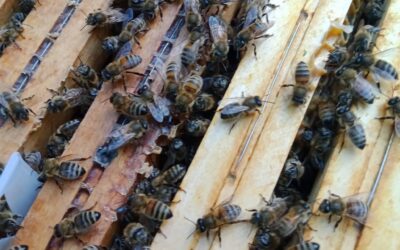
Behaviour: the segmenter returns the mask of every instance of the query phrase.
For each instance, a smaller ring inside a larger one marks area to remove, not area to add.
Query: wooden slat
[[[0,80],[2,84],[0,86],[0,91],[9,90],[17,79],[44,39],[66,6],[66,1],[40,0],[41,4],[36,9],[32,11],[24,21],[24,26],[23,37],[19,36],[16,40],[16,42],[21,49],[16,48],[16,46],[12,44],[6,48],[3,54],[0,58],[0,65],[3,65],[0,69]]]
[[[63,194],[60,193],[56,185],[51,181],[47,181],[44,186],[23,223],[24,228],[18,232],[16,243],[22,243],[27,244],[34,249],[45,249],[53,233],[52,229],[63,217],[79,191],[81,183],[78,181],[65,184]],[[103,89],[99,93],[65,151],[63,155],[67,155],[92,156],[98,146],[102,144],[114,125],[118,116],[109,102],[105,102],[111,95],[113,88],[109,83],[105,83]],[[125,166],[117,159],[102,173],[95,170],[89,174],[88,178],[93,189],[92,197],[87,203],[87,208],[93,205],[92,200],[97,201],[97,209],[103,212],[103,217],[93,230],[96,234],[90,233],[82,239],[90,241],[109,241],[111,236],[108,232],[111,222],[110,215],[105,212],[104,201],[115,202],[115,193],[111,192],[107,199],[104,194],[112,191],[113,186],[109,184],[121,183],[113,178],[121,178],[121,169]],[[154,52],[157,50],[166,31],[170,25],[179,8],[177,5],[169,5],[164,11],[165,14],[164,21],[160,22],[159,18],[153,23],[150,30],[140,41],[143,47],[140,51],[136,45],[134,51],[143,58],[142,64],[134,69],[140,72],[144,72]],[[69,240],[65,242],[64,249],[79,249],[83,247],[73,240]],[[136,77],[126,76],[127,86],[134,87],[137,83],[138,79]],[[93,164],[90,159],[80,164],[88,171],[92,168]],[[86,201],[87,197],[78,200],[82,206]],[[82,27],[83,23],[75,24],[72,27]],[[93,9],[95,5],[92,2],[90,9]],[[84,17],[81,16],[80,22],[84,21]],[[102,178],[100,183],[98,178]],[[47,217],[46,221],[42,220]]]
[[[249,162],[243,162],[244,174],[235,187],[231,183],[226,183],[217,203],[222,201],[233,194],[233,198],[232,203],[240,205],[243,209],[258,209],[265,205],[259,195],[261,194],[265,197],[270,197],[272,194],[295,137],[300,126],[312,94],[319,80],[319,76],[314,75],[311,82],[311,90],[308,96],[308,103],[300,107],[293,106],[290,100],[293,90],[289,88],[280,88],[278,95],[273,106],[255,146],[254,150],[248,152],[245,157]],[[302,33],[304,37],[300,46],[291,64],[286,66],[291,70],[286,77],[277,83],[279,85],[293,82],[293,71],[299,61],[309,62],[309,64],[315,63],[312,54],[319,51],[315,60],[320,60],[326,58],[328,51],[324,49],[320,50],[322,43],[333,44],[338,37],[333,35],[329,39],[324,41],[325,36],[330,31],[331,20],[336,20],[343,21],[350,5],[351,1],[345,1],[337,2],[324,0],[322,1],[309,1],[303,12],[308,13],[310,18],[303,24],[308,26]],[[227,227],[222,230],[222,246],[227,249],[246,249],[253,238],[255,231],[254,229],[250,235],[251,225],[247,224],[240,224]],[[219,249],[219,243],[217,239],[214,239],[212,249]],[[244,211],[243,218],[249,218],[251,213]],[[227,188],[227,192],[223,191]]]
[[[61,83],[66,77],[72,64],[74,63],[82,49],[87,46],[91,36],[89,30],[80,31],[79,27],[83,27],[85,23],[85,15],[83,12],[87,13],[97,8],[107,8],[112,1],[108,0],[95,1],[93,0],[86,0],[81,3],[80,7],[82,11],[77,10],[47,55],[43,60],[38,70],[22,94],[22,98],[33,96],[31,100],[25,102],[38,116],[42,116],[45,111],[45,101],[51,98],[52,94],[46,89],[58,89]],[[15,128],[11,122],[6,123],[0,130],[0,135],[4,142],[0,147],[0,161],[6,161],[11,153],[18,150],[26,140],[28,135],[40,126],[34,116],[31,116],[31,119]]]
[[[316,195],[313,199],[317,200],[313,209],[317,210],[321,199],[329,197],[329,191],[342,196],[346,196],[370,191],[376,175],[392,130],[392,126],[390,122],[383,122],[374,118],[384,116],[387,101],[387,97],[380,95],[372,105],[355,105],[354,112],[363,126],[367,136],[367,145],[363,150],[359,150],[354,146],[346,135],[341,135],[328,163],[319,183],[314,187]],[[335,223],[328,224],[327,216],[314,216],[310,221],[310,225],[318,231],[308,231],[305,238],[310,238],[319,243],[323,249],[353,249],[355,246],[360,233],[359,228],[355,226],[351,220],[345,218],[344,220],[334,232],[334,224]],[[400,31],[400,24],[395,21],[398,17],[398,11],[400,7],[400,1],[397,0],[390,3],[388,11],[382,25],[381,35],[378,38],[376,43],[378,48],[375,52],[399,46],[399,42],[396,36]],[[391,54],[376,56],[389,62],[396,68],[400,68],[400,59],[397,52]],[[392,96],[392,85],[385,82],[382,86],[382,90],[387,96]],[[378,228],[374,227],[373,230],[375,234]],[[337,219],[333,218],[334,223]],[[390,241],[388,238],[384,241]]]
[[[228,173],[244,139],[249,132],[251,119],[240,120],[230,134],[228,133],[232,123],[220,121],[219,117],[215,117],[212,122],[181,185],[187,193],[179,192],[175,198],[179,203],[172,205],[174,217],[163,223],[161,230],[167,237],[157,235],[152,245],[152,249],[186,249],[195,248],[199,239],[196,234],[193,238],[185,239],[194,229],[194,225],[187,221],[184,217],[194,220],[206,213],[213,204],[223,184],[224,178]],[[292,1],[283,5],[269,14],[269,18],[275,22],[274,27],[269,32],[275,35],[271,38],[257,43],[258,60],[254,60],[253,52],[250,48],[241,62],[231,82],[226,97],[239,97],[243,91],[245,95],[257,94],[261,95],[266,92],[269,82],[272,78],[280,59],[284,56],[286,43],[289,39],[296,24],[296,19],[290,18],[294,16],[298,17],[306,1]],[[249,84],[255,81],[259,84]],[[222,145],[214,142],[224,142]],[[274,50],[269,49],[274,46]]]
[[[2,25],[8,22],[9,19],[12,14],[14,9],[18,6],[19,0],[0,0],[0,25]]]

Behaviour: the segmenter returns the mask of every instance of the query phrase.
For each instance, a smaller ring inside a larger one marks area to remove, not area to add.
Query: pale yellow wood
[[[388,98],[381,94],[372,105],[355,105],[354,112],[359,119],[358,121],[363,125],[367,136],[367,146],[362,150],[357,149],[350,141],[348,137],[343,135],[340,137],[324,173],[321,177],[319,184],[315,187],[316,201],[314,209],[317,209],[321,199],[328,197],[329,191],[342,196],[346,196],[370,191],[383,156],[386,145],[389,139],[392,128],[391,122],[382,122],[374,118],[385,115],[385,109]],[[308,231],[305,238],[311,238],[320,244],[322,249],[354,249],[360,232],[351,220],[345,218],[334,233],[334,224],[335,223],[328,224],[327,215],[314,216],[310,221],[310,225],[318,231]],[[377,42],[377,46],[379,50],[383,50],[399,46],[397,35],[400,31],[400,24],[396,21],[399,16],[398,11],[400,8],[400,1],[391,1],[388,11],[382,25],[382,30]],[[389,62],[396,68],[400,68],[400,60],[398,52],[381,55],[376,56]],[[392,86],[389,82],[382,84],[382,90],[387,96],[392,96]],[[382,229],[373,226],[374,233]],[[390,197],[389,194],[385,194],[385,198]],[[378,220],[382,220],[385,216],[381,216]],[[392,239],[385,239],[389,243]],[[333,218],[334,222],[339,218]],[[388,211],[387,206],[384,211]],[[370,229],[365,229],[366,233]],[[342,147],[343,139],[344,137],[344,143]],[[376,236],[370,236],[370,239]]]
[[[36,9],[32,11],[24,21],[24,25],[23,26],[24,30],[22,34],[24,36],[19,36],[16,40],[16,42],[21,49],[19,49],[13,44],[12,44],[6,48],[3,54],[0,58],[0,83],[1,81],[0,91],[11,90],[11,87],[18,78],[20,74],[37,50],[42,42],[45,38],[66,6],[67,1],[59,0],[40,0],[41,4]]]

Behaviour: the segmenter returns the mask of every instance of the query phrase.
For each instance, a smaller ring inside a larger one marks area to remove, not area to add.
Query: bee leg
[[[134,36],[133,38],[135,43],[139,46],[140,49],[142,49],[141,43],[140,43],[138,39]]]
[[[343,218],[341,215],[339,219],[335,224],[335,228],[334,226],[335,230],[339,225]]]
[[[207,229],[206,234],[207,239],[209,239],[209,229],[208,231]]]
[[[285,84],[281,85],[281,87],[293,87],[296,85],[292,84]]]
[[[312,227],[307,223],[307,224],[304,225],[308,228],[308,229],[315,232],[319,231],[317,230]]]
[[[219,227],[217,231],[217,234],[219,242],[220,247],[222,247],[222,243],[221,232],[221,227]]]
[[[77,158],[71,159],[68,161],[84,161],[91,158],[91,156],[89,156],[87,157]]]
[[[63,190],[61,182],[56,178],[54,178],[54,180],[56,184],[60,190],[61,194],[63,193]]]
[[[251,212],[257,212],[257,209],[246,209],[246,211]]]
[[[79,236],[74,235],[74,238],[78,241],[79,241],[81,245],[85,245],[86,244],[83,240],[78,237]]]
[[[257,54],[256,47],[255,43],[252,43],[254,55],[257,61]]]
[[[163,13],[161,8],[159,6],[159,10],[161,21],[163,21]]]
[[[382,117],[376,117],[375,119],[383,120],[388,119],[395,119],[395,117],[393,116],[386,116]]]
[[[31,95],[31,96],[21,99],[22,102],[25,101],[31,100],[35,95]]]
[[[331,213],[328,218],[328,223],[330,224],[331,223],[332,215]]]
[[[237,123],[237,121],[235,121],[231,127],[228,134],[230,134],[233,129]]]

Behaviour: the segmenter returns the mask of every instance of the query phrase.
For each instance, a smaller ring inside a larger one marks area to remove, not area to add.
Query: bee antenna
[[[194,221],[186,217],[184,217],[184,218],[195,225],[197,225]]]
[[[196,229],[195,229],[185,238],[188,239],[196,232]]]
[[[80,30],[81,31],[89,24],[85,24]]]

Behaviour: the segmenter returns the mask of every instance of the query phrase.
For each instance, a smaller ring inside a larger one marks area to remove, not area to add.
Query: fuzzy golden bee
[[[215,108],[217,102],[214,96],[210,94],[204,93],[203,93],[196,97],[196,98],[193,103],[192,108],[194,111],[199,112],[204,112],[209,111]]]
[[[128,198],[127,205],[128,209],[137,214],[140,214],[152,219],[159,221],[170,219],[173,215],[171,210],[168,205],[156,199],[149,197],[144,194],[133,194]]]
[[[201,76],[197,74],[193,73],[194,74],[189,75],[183,82],[179,89],[179,92],[175,100],[175,105],[179,112],[187,112],[189,109],[190,105],[195,99],[200,92],[202,88],[203,84],[203,80]]]
[[[131,69],[137,66],[142,62],[142,58],[140,56],[136,55],[130,55],[123,56],[115,60],[107,65],[101,72],[102,78],[105,80],[110,80],[118,76],[123,72],[129,69]]]
[[[116,111],[122,114],[132,118],[136,118],[142,116],[144,116],[148,114],[149,110],[146,104],[139,98],[135,96],[131,95],[124,95],[120,93],[116,92],[115,91],[111,97],[110,96],[110,101]]]

